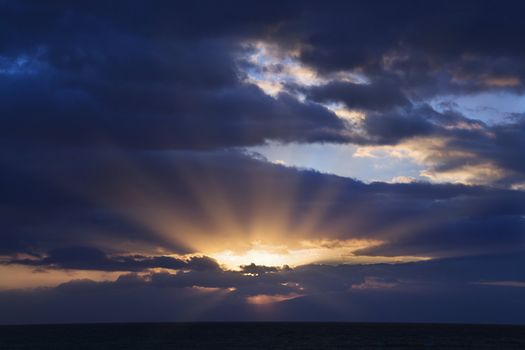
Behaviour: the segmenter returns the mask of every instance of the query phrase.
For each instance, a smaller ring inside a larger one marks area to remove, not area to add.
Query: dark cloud
[[[420,152],[423,160],[429,170],[437,174],[457,171],[462,173],[465,168],[475,177],[475,170],[467,168],[478,166],[484,168],[496,178],[490,178],[490,174],[485,178],[481,177],[473,182],[506,187],[511,187],[523,183],[525,173],[523,167],[523,139],[524,125],[522,116],[517,116],[511,121],[499,124],[490,125],[478,120],[468,118],[460,113],[450,109],[440,112],[425,104],[421,104],[402,110],[398,109],[382,113],[369,113],[360,126],[363,132],[352,137],[355,143],[365,145],[398,145],[408,141],[413,141],[409,148]],[[425,138],[433,139],[435,141],[425,144]]]
[[[312,1],[304,4],[301,18],[291,20],[286,30],[294,31],[304,48],[301,53],[301,59],[312,66],[331,71],[350,69],[359,67],[371,73],[381,73],[384,67],[403,77],[402,83],[411,82],[412,87],[424,81],[431,84],[430,76],[434,80],[448,80],[449,85],[454,85],[453,74],[461,73],[465,76],[481,76],[481,72],[490,76],[506,76],[524,72],[515,66],[523,55],[523,49],[514,43],[519,42],[519,33],[524,30],[518,14],[523,9],[523,5],[515,1],[496,2],[492,1],[462,1],[458,3],[429,3],[422,1],[403,1],[393,4],[383,1],[373,1],[365,3],[317,2]],[[291,36],[283,34],[286,39]]]
[[[203,149],[257,145],[269,140],[288,142],[350,142],[362,144],[396,144],[411,137],[432,136],[446,137],[449,149],[475,154],[467,159],[440,160],[433,170],[442,171],[473,162],[473,158],[492,163],[508,172],[498,183],[507,186],[520,182],[523,175],[521,150],[522,122],[490,127],[482,125],[477,132],[449,132],[454,124],[436,125],[435,111],[419,108],[420,102],[435,95],[508,89],[517,92],[522,84],[519,45],[511,45],[521,21],[510,22],[520,5],[511,1],[504,10],[490,2],[429,5],[418,2],[355,4],[306,2],[302,4],[275,2],[259,5],[232,2],[222,6],[205,2],[196,5],[135,2],[131,5],[104,4],[74,5],[58,1],[44,5],[30,1],[5,4],[3,32],[10,33],[0,48],[0,69],[3,77],[0,89],[1,107],[0,138],[7,147],[87,147],[135,149]],[[239,64],[246,49],[242,44],[256,39],[277,43],[283,50],[301,44],[300,59],[321,72],[359,68],[359,72],[369,78],[371,84],[357,84],[333,80],[320,86],[293,88],[306,93],[306,102],[284,92],[274,99],[253,85],[241,82],[244,74]],[[371,111],[364,121],[363,134],[318,103],[343,102],[349,107]],[[482,131],[495,133],[497,138],[480,137]],[[230,15],[228,21],[218,18],[226,10]],[[460,122],[475,123],[464,116]],[[490,27],[490,35],[480,30]]]
[[[96,4],[88,6],[70,6],[61,2],[43,6],[29,2],[7,6],[5,29],[16,41],[6,40],[0,54],[4,79],[0,87],[0,98],[8,103],[2,104],[1,139],[14,143],[71,146],[91,146],[156,149],[169,148],[211,148],[259,144],[268,139],[287,141],[336,141],[342,139],[341,131],[345,127],[335,115],[320,105],[308,102],[304,104],[286,94],[274,100],[253,85],[241,84],[235,58],[242,52],[239,38],[221,38],[219,34],[235,33],[239,30],[248,37],[250,32],[246,26],[259,29],[253,32],[263,33],[265,26],[278,22],[281,18],[269,5],[257,13],[236,2],[224,6],[208,20],[199,7],[137,3],[137,7]],[[227,10],[240,15],[233,21],[218,20],[217,13]],[[40,10],[39,20],[24,25],[26,17]],[[140,20],[132,21],[142,7]],[[287,11],[280,5],[279,11],[283,16]],[[202,33],[196,33],[195,28],[206,28]]]
[[[368,84],[358,84],[354,83],[333,81],[325,85],[317,86],[313,87],[307,91],[307,96],[313,100],[327,103],[334,102],[341,102],[351,109],[380,110],[390,109],[401,106],[410,105],[408,100],[398,88],[392,84],[380,82]]]
[[[0,293],[0,303],[3,311],[0,317],[0,323],[37,323],[145,321],[152,320],[173,321],[184,320],[301,320],[427,322],[468,322],[523,323],[521,287],[511,285],[510,281],[521,282],[525,277],[519,267],[523,262],[523,256],[489,256],[392,265],[343,265],[337,266],[309,265],[290,270],[256,276],[246,276],[241,272],[213,270],[172,274],[154,274],[142,277],[132,274],[122,276],[113,282],[73,281],[53,288],[19,291],[5,291]],[[292,290],[299,291],[304,297],[278,302],[262,309],[248,303],[246,297],[263,294],[276,296]],[[198,290],[198,286],[219,289]]]
[[[274,273],[279,271],[280,269],[279,267],[271,266],[267,266],[257,265],[253,263],[249,264],[251,265],[244,265],[240,267],[242,272],[244,273],[260,275],[268,273]],[[285,269],[289,269],[289,267],[285,267]]]
[[[396,144],[403,140],[415,137],[434,135],[440,132],[439,127],[424,116],[425,112],[422,108],[415,111],[410,113],[395,113],[383,115],[369,115],[364,122],[364,126],[367,138],[365,142],[375,142],[379,144]]]
[[[232,227],[221,225],[208,209],[215,197],[228,212],[240,231],[249,235],[250,228],[272,220],[285,210],[292,230],[287,235],[293,240],[293,228],[308,220],[311,213],[319,213],[310,234],[296,239],[317,239],[316,230],[322,230],[327,239],[369,238],[388,241],[394,249],[391,254],[383,250],[382,254],[438,256],[521,249],[523,238],[523,215],[525,211],[523,192],[472,186],[452,185],[363,183],[345,178],[270,164],[238,152],[150,152],[133,154],[118,152],[93,153],[39,152],[28,158],[13,157],[5,167],[4,178],[2,247],[4,254],[27,253],[43,254],[57,248],[72,246],[95,246],[106,251],[128,249],[146,253],[161,249],[167,252],[189,253],[195,251],[189,246],[197,232],[210,240],[229,237]],[[22,180],[23,186],[8,185],[11,179]],[[122,240],[133,247],[120,245]],[[235,237],[244,241],[248,236]]]
[[[175,270],[210,270],[219,269],[219,264],[213,259],[206,257],[193,256],[186,259],[182,259],[165,256],[151,256],[133,255],[121,256],[117,255],[109,256],[99,249],[90,247],[69,247],[67,248],[58,248],[49,252],[46,257],[39,259],[14,259],[2,262],[10,265],[15,264],[36,267],[62,269],[85,270],[110,271],[141,271],[149,269],[159,268]]]
[[[285,141],[343,141],[344,124],[330,111],[318,104],[308,102],[302,103],[289,95],[282,95],[275,99],[266,95],[257,87],[236,82],[223,82],[221,61],[213,58],[216,48],[212,46],[194,53],[195,57],[186,58],[176,53],[164,53],[164,57],[171,56],[170,67],[162,68],[162,62],[156,62],[154,58],[143,58],[159,72],[148,72],[147,67],[137,75],[133,67],[146,65],[138,62],[125,67],[117,61],[106,67],[108,73],[98,71],[101,67],[92,67],[94,76],[73,76],[58,80],[52,76],[46,78],[47,72],[28,77],[8,77],[0,88],[1,100],[9,101],[0,109],[3,115],[1,139],[11,143],[69,146],[114,147],[127,148],[152,149],[186,148],[199,149],[260,144],[269,139]],[[124,78],[112,76],[115,72],[114,65],[120,69]],[[173,80],[165,76],[164,71],[175,70]],[[207,70],[215,70],[219,72],[217,77]],[[229,79],[233,80],[235,75],[230,71]],[[216,66],[210,69],[209,60]],[[205,88],[191,86],[205,84]],[[197,81],[201,75],[205,81]],[[186,79],[178,70],[187,75]]]

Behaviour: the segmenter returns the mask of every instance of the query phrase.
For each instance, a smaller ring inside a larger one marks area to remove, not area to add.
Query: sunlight
[[[311,263],[336,264],[362,264],[385,263],[395,263],[428,260],[426,257],[404,256],[396,256],[392,257],[355,255],[353,253],[359,250],[380,245],[383,242],[375,240],[363,240],[356,239],[343,241],[333,240],[307,241],[301,241],[298,248],[290,248],[284,245],[278,245],[264,244],[260,242],[253,242],[251,248],[245,251],[238,251],[226,250],[207,254],[230,270],[238,270],[242,266],[252,264],[268,266],[286,266],[294,267]]]
[[[258,305],[267,304],[289,300],[304,296],[302,294],[292,293],[288,294],[278,294],[274,295],[260,294],[252,296],[247,297],[246,299],[249,304],[253,304]]]
[[[273,44],[265,41],[259,41],[253,42],[249,41],[244,43],[245,52],[240,58],[240,62],[245,61],[250,63],[248,70],[242,63],[239,67],[245,75],[245,82],[256,85],[267,94],[271,96],[275,96],[282,92],[297,94],[286,87],[295,84],[302,86],[317,86],[326,84],[332,81],[341,81],[350,82],[356,84],[368,84],[370,79],[356,71],[339,71],[326,74],[321,74],[316,70],[311,67],[304,64],[298,57],[300,53],[297,49],[284,49],[278,45]],[[300,92],[297,97],[301,98]]]

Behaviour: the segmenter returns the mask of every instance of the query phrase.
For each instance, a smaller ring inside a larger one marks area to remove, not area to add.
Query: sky
[[[179,321],[337,321],[386,322],[525,323],[525,88],[524,3],[520,1],[307,1],[88,1],[0,1],[0,324]]]

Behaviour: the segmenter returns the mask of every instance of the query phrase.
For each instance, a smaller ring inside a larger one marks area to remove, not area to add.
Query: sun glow
[[[307,192],[302,191],[301,178],[282,178],[277,171],[259,175],[253,171],[241,180],[244,186],[242,193],[224,185],[229,183],[223,173],[216,170],[218,166],[208,168],[203,166],[200,172],[193,171],[192,166],[181,162],[173,176],[183,185],[184,192],[169,192],[173,187],[170,182],[159,181],[154,175],[140,169],[131,159],[109,154],[107,161],[128,170],[126,181],[105,183],[106,192],[77,193],[108,208],[113,208],[122,217],[138,225],[157,237],[158,241],[170,247],[160,249],[158,245],[148,246],[101,238],[101,248],[118,246],[122,251],[132,251],[138,254],[167,255],[184,258],[195,255],[212,257],[227,269],[238,270],[240,266],[252,264],[274,266],[288,265],[292,267],[313,263],[332,264],[358,264],[389,263],[423,260],[423,257],[403,256],[361,256],[357,251],[387,243],[384,234],[377,232],[378,240],[355,238],[351,227],[367,220],[366,215],[361,215],[357,207],[334,216],[329,215],[337,204],[339,193],[343,190],[341,182],[328,183],[308,188]],[[401,225],[393,232],[389,232],[388,238],[406,232],[406,227]],[[190,198],[191,205],[179,198]],[[179,154],[172,153],[173,157],[183,157]],[[221,160],[222,155],[216,155],[217,159]]]
[[[356,251],[382,244],[382,242],[377,240],[368,240],[355,239],[346,241],[332,240],[310,241],[300,241],[298,248],[290,248],[285,245],[276,245],[266,244],[259,242],[253,242],[251,248],[247,250],[238,252],[230,250],[226,250],[208,254],[228,269],[237,270],[242,266],[252,264],[270,266],[289,266],[293,267],[311,263],[319,263],[336,264],[340,263],[353,264],[390,263],[395,263],[413,261],[426,260],[426,257],[402,256],[391,257],[354,255]]]

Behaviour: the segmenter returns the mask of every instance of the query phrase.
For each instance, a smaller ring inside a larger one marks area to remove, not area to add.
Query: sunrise
[[[117,349],[202,349],[463,348],[484,349],[525,348],[525,86],[524,3],[517,1],[385,1],[206,1],[44,1],[0,0],[0,182],[0,349]]]

